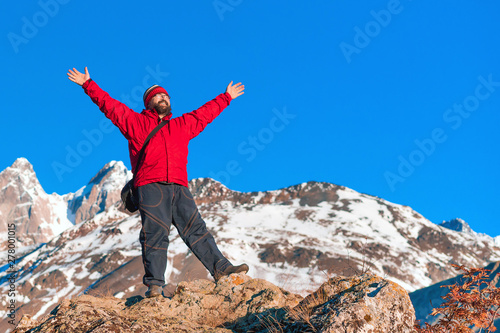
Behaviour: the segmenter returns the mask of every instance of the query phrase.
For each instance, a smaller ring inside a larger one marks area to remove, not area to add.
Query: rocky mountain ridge
[[[408,291],[413,291],[454,276],[450,263],[481,267],[500,259],[500,249],[492,237],[476,233],[453,230],[434,224],[410,208],[333,184],[318,182],[308,182],[273,191],[244,193],[230,190],[222,184],[211,179],[192,179],[189,184],[201,213],[223,253],[234,263],[247,262],[250,266],[250,274],[294,293],[305,295],[317,289],[328,276],[353,276],[368,271],[396,282]],[[141,227],[139,215],[126,213],[118,200],[121,187],[130,176],[121,162],[110,162],[81,190],[64,196],[68,208],[64,213],[81,221],[48,240],[37,249],[29,248],[19,260],[16,296],[19,314],[31,314],[35,320],[45,315],[62,300],[91,292],[105,291],[116,297],[124,299],[146,292],[142,282],[143,269],[138,235]],[[165,290],[172,292],[179,282],[210,278],[205,269],[187,248],[173,227],[171,235]],[[6,295],[8,274],[0,268],[0,291]],[[10,300],[3,297],[2,306]]]
[[[93,217],[107,208],[120,201],[120,195],[121,189],[126,182],[132,178],[132,173],[126,169],[125,165],[121,162],[112,161],[104,166],[89,182],[88,184],[80,189],[75,193],[71,193],[65,196],[68,203],[68,215],[70,219],[74,224],[78,224]]]
[[[25,252],[45,243],[65,230],[73,226],[91,218],[120,200],[121,185],[131,178],[131,174],[126,168],[122,162],[113,161],[107,164],[83,187],[76,192],[63,195],[55,193],[48,195],[43,189],[37,178],[32,165],[24,158],[19,158],[12,165],[0,173],[0,232],[6,232],[9,224],[15,224],[18,251]],[[7,245],[5,238],[0,244],[0,249],[5,249]]]

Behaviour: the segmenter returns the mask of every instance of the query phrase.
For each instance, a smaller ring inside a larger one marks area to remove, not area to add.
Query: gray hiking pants
[[[187,187],[176,184],[153,183],[138,187],[139,206],[142,222],[142,227],[139,238],[142,250],[142,256],[145,272],[142,282],[146,285],[158,285],[162,286],[166,283],[164,276],[167,263],[167,251],[169,243],[169,231],[172,223],[177,229],[180,236],[189,248],[213,276],[216,270],[224,270],[230,263],[222,254],[218,248],[213,237],[207,229],[205,223],[198,210],[192,195]]]

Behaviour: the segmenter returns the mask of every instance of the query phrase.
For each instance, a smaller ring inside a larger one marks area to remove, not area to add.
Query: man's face
[[[155,109],[159,116],[163,117],[164,116],[168,115],[171,111],[171,109],[170,100],[167,94],[163,93],[159,93],[155,95],[154,95],[150,102],[149,101],[150,109]]]

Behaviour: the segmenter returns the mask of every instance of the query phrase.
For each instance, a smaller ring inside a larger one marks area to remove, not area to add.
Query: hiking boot
[[[149,288],[148,289],[145,294],[145,297],[148,298],[154,297],[162,295],[163,289],[161,286],[157,285],[151,285],[147,287]]]
[[[221,271],[216,271],[214,275],[214,278],[216,282],[221,278],[224,276],[227,276],[234,273],[240,273],[242,272],[247,273],[250,267],[246,264],[242,264],[238,266],[229,265],[225,270]]]

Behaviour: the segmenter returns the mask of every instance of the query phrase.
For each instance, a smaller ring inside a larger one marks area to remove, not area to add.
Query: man
[[[181,238],[217,281],[223,276],[240,272],[248,272],[249,267],[245,264],[234,266],[221,253],[200,214],[188,187],[187,168],[188,142],[196,136],[229,105],[230,101],[243,94],[244,86],[239,83],[233,85],[232,80],[228,85],[225,93],[208,102],[198,109],[171,120],[170,96],[164,88],[154,85],[146,90],[143,97],[145,109],[141,113],[137,113],[122,103],[112,98],[91,79],[86,66],[83,74],[74,68],[67,73],[69,79],[83,87],[85,92],[107,117],[117,126],[128,141],[130,158],[139,200],[139,207],[142,223],[140,240],[145,271],[143,282],[148,288],[145,297],[162,296],[162,288],[165,283],[164,277],[167,261],[168,239],[171,223],[176,227]],[[162,121],[168,121],[150,140],[145,150],[139,170],[136,170],[138,155],[148,134]]]

